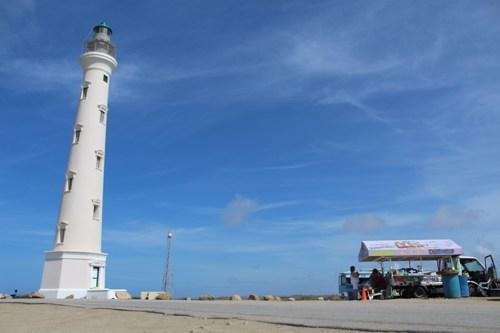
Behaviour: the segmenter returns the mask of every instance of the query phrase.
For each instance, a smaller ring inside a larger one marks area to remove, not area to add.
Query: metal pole
[[[172,239],[173,235],[171,231],[170,230],[167,234],[167,252],[166,256],[165,273],[164,271],[162,290],[166,292],[170,292],[171,290],[172,281],[171,274],[171,255]]]

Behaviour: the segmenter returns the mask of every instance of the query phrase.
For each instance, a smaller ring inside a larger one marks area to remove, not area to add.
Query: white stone
[[[101,289],[89,289],[87,292],[87,299],[98,300],[113,299],[117,299],[116,294],[116,292],[128,292],[124,289],[108,289],[105,288]]]
[[[141,291],[140,296],[141,300],[156,300],[156,298],[161,294],[165,292],[161,291]]]

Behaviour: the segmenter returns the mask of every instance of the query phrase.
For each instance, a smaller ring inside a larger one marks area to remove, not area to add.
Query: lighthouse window
[[[100,113],[99,114],[99,122],[103,124],[105,123],[106,115],[107,108],[106,105],[101,104],[97,106]]]
[[[69,177],[68,175],[67,182],[67,191],[71,191],[72,190],[73,180],[74,179],[72,175],[70,175]]]
[[[86,86],[82,88],[81,99],[83,99],[81,100],[86,99],[88,90],[88,86]]]
[[[96,157],[96,168],[100,170],[101,170],[102,162],[102,157],[98,155]]]
[[[72,190],[74,179],[74,173],[70,172],[69,172],[66,177],[66,183],[65,190],[66,192],[70,192]]]
[[[74,134],[73,143],[75,144],[79,143],[81,134],[81,126],[77,126],[74,130]]]
[[[59,235],[58,240],[60,244],[64,243],[65,237],[66,227],[66,223],[62,222],[61,222],[59,226]]]
[[[102,150],[97,150],[95,151],[96,157],[96,167],[98,170],[102,170],[102,168],[103,158],[104,154]]]
[[[95,220],[99,220],[99,214],[100,206],[96,204],[94,204],[93,207],[93,219]]]
[[[108,83],[108,76],[107,75],[103,75],[103,81],[106,83]]]

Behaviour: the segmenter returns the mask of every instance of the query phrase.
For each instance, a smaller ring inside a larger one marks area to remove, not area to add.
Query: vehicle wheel
[[[418,286],[413,292],[413,296],[416,298],[426,298],[428,295],[426,288],[422,287],[423,286]]]
[[[405,298],[412,298],[413,296],[413,289],[411,288],[407,288],[402,291],[402,297]]]

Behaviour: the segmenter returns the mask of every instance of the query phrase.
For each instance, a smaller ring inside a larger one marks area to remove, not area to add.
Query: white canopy
[[[395,240],[373,241],[362,241],[358,258],[360,262],[393,260],[397,261],[416,260],[431,260],[451,256],[463,255],[463,249],[453,241],[448,239],[438,239],[436,240]]]

